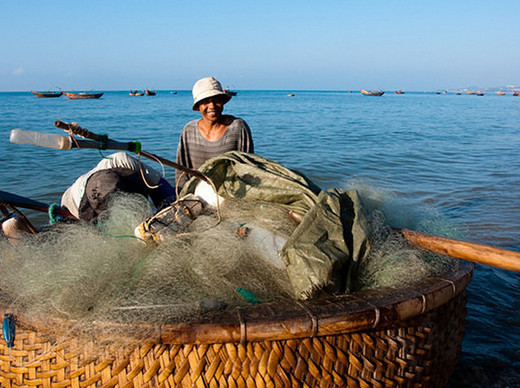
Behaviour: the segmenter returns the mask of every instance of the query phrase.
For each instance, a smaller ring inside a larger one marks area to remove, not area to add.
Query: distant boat
[[[502,96],[507,94],[505,92],[497,91],[496,94]]]
[[[384,93],[384,91],[376,90],[366,91],[368,90],[361,90],[361,94],[371,96],[382,96]]]
[[[98,99],[103,96],[104,92],[99,93],[89,92],[80,92],[76,93],[72,92],[62,92],[70,99]]]
[[[457,92],[454,94],[458,95],[461,95],[461,92]]]
[[[157,93],[154,91],[153,91],[146,89],[145,92],[146,95],[149,96],[155,96]]]
[[[230,89],[225,89],[224,92],[231,96],[236,96],[238,92],[229,90]]]
[[[135,91],[130,91],[129,94],[131,96],[144,96],[145,93],[141,91],[137,90],[133,90]]]
[[[469,91],[466,93],[469,95],[473,95],[477,93],[470,91]]]
[[[513,92],[513,96],[519,96],[519,94],[520,92]]]
[[[404,91],[400,90],[396,90],[395,93],[398,94],[405,94]]]
[[[287,94],[288,97],[293,97],[296,95],[294,94],[290,93],[292,94]]]
[[[31,93],[37,97],[42,98],[54,98],[59,97],[63,94],[62,91],[49,91],[41,92],[31,91]]]
[[[484,93],[482,92],[481,92],[474,93],[478,96],[484,96]]]

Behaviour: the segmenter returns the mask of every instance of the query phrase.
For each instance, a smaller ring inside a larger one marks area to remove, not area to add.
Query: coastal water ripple
[[[367,187],[402,205],[403,211],[416,210],[435,213],[456,227],[467,240],[520,251],[520,101],[518,97],[489,95],[477,96],[426,93],[386,94],[381,97],[366,97],[358,93],[315,91],[241,91],[226,106],[226,111],[245,119],[251,127],[257,153],[303,173],[323,188]],[[122,141],[139,140],[145,150],[174,160],[178,138],[185,123],[198,117],[198,113],[191,110],[191,93],[187,91],[160,91],[155,97],[130,97],[127,91],[109,91],[99,100],[37,99],[29,93],[0,93],[0,189],[16,193],[49,203],[58,202],[61,194],[76,178],[96,164],[103,152],[92,150],[59,151],[8,143],[9,131],[14,128],[61,134],[53,125],[55,120],[75,121],[84,127]],[[468,287],[467,328],[461,358],[451,382],[452,387],[520,386],[520,335],[516,332],[520,322],[520,274],[477,264],[473,280]],[[44,215],[30,214],[44,222]],[[173,177],[173,171],[167,170],[167,177]]]

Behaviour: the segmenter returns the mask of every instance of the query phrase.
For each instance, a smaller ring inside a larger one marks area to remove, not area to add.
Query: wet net
[[[91,327],[94,322],[124,323],[104,328],[103,340],[110,344],[121,340],[129,324],[141,324],[136,340],[150,337],[156,324],[208,319],[220,311],[257,303],[278,302],[294,303],[299,299],[380,286],[402,287],[408,283],[444,271],[457,262],[412,249],[388,225],[388,220],[395,216],[395,203],[374,190],[348,191],[319,191],[299,175],[291,172],[284,176],[281,166],[267,167],[257,159],[245,163],[253,166],[240,176],[240,168],[226,174],[227,169],[236,162],[243,169],[242,154],[234,154],[207,165],[206,174],[215,173],[220,193],[225,199],[220,205],[220,215],[212,207],[207,208],[173,237],[157,245],[147,244],[134,236],[134,228],[152,215],[152,209],[147,201],[139,195],[120,194],[113,197],[108,210],[99,219],[97,224],[66,224],[54,226],[35,236],[28,235],[16,246],[0,239],[0,271],[3,275],[0,290],[0,302],[6,309],[21,312],[36,323],[61,318],[49,330],[57,335],[72,334],[87,338],[100,337]],[[230,174],[239,176],[240,185],[228,178]],[[263,173],[274,176],[273,180],[265,180]],[[289,181],[289,189],[279,181]],[[301,220],[291,216],[292,212],[301,216]],[[294,190],[303,186],[300,195]]]

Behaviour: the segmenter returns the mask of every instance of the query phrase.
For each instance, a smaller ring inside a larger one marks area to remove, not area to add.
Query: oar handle
[[[198,178],[204,181],[209,182],[209,178],[200,172],[196,170],[190,169],[176,163],[167,159],[161,157],[152,153],[149,153],[143,150],[141,150],[140,154],[148,159],[158,161],[168,166],[189,174]]]
[[[482,264],[513,271],[520,272],[520,252],[497,248],[485,245],[426,234],[405,229],[399,230],[409,243],[414,246],[431,252]]]
[[[60,120],[56,120],[54,124],[57,128],[60,128],[70,133],[89,139],[97,141],[101,141],[102,137],[80,126],[76,122],[68,123],[64,122]]]
[[[128,146],[127,151],[135,152],[151,160],[160,162],[168,166],[196,177],[204,181],[209,182],[208,177],[196,170],[190,169],[174,162],[143,150],[136,150],[135,143],[121,143],[108,138],[104,138],[80,126],[76,123],[67,123],[57,119],[54,124],[55,126],[64,130],[85,138],[97,141],[105,141],[107,144],[107,148],[115,149],[109,146],[112,144],[127,144]]]

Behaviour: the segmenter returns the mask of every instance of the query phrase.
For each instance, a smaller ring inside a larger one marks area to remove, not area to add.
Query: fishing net
[[[352,289],[352,282],[358,264],[370,251],[369,241],[370,229],[357,194],[353,189],[347,192],[334,189],[323,191],[302,174],[288,169],[277,163],[253,154],[238,152],[229,152],[205,163],[200,169],[206,176],[210,177],[221,197],[239,199],[245,201],[261,201],[281,205],[302,219],[280,253],[292,286],[294,294],[298,299],[309,299],[324,293],[348,291]],[[181,195],[195,192],[200,180],[193,177],[183,188]]]
[[[139,195],[118,194],[112,198],[108,210],[100,216],[96,225],[81,223],[54,226],[35,236],[26,235],[22,244],[13,245],[0,239],[0,271],[3,275],[0,290],[0,302],[6,309],[19,311],[36,322],[53,321],[49,331],[59,335],[70,333],[101,341],[93,323],[108,322],[122,324],[103,327],[103,340],[110,344],[124,337],[129,323],[139,328],[132,338],[152,338],[157,324],[210,319],[218,311],[256,303],[277,302],[291,303],[329,293],[341,293],[358,288],[385,286],[402,286],[405,282],[428,276],[453,262],[434,265],[437,259],[411,249],[387,225],[388,210],[374,199],[374,193],[337,190],[322,191],[302,175],[255,155],[231,152],[208,162],[201,169],[214,183],[223,200],[218,212],[209,206],[160,245],[149,245],[134,236],[134,229],[153,215],[149,203]],[[192,195],[199,182],[193,177],[180,195]],[[53,318],[61,318],[62,325]]]
[[[25,236],[22,244],[12,245],[5,240],[0,240],[0,270],[3,274],[0,301],[7,311],[21,312],[33,322],[48,322],[56,318],[61,318],[48,329],[57,336],[69,333],[101,342],[93,322],[121,323],[125,326],[109,325],[103,328],[102,340],[110,344],[125,337],[129,324],[146,324],[133,336],[132,341],[152,337],[157,324],[185,322],[211,316],[218,311],[261,302],[294,301],[293,294],[285,271],[266,260],[265,252],[255,249],[256,242],[236,235],[236,229],[244,224],[267,226],[275,224],[278,235],[288,237],[296,225],[281,208],[264,203],[240,204],[229,200],[221,207],[222,221],[216,225],[217,215],[211,211],[198,217],[180,236],[156,247],[148,246],[133,236],[133,228],[152,213],[143,197],[132,195],[118,195],[112,199],[109,209],[100,219],[97,226],[82,223],[52,227],[36,236]]]
[[[370,238],[371,252],[360,264],[357,274],[354,280],[354,288],[358,290],[363,289],[382,287],[391,287],[400,288],[428,277],[437,275],[458,269],[458,261],[449,257],[435,254],[415,248],[409,245],[397,228],[404,228],[432,234],[445,236],[453,238],[462,238],[462,232],[434,209],[415,204],[388,190],[383,189],[367,181],[356,179],[349,183],[348,187],[355,187],[362,199],[363,206],[370,224],[371,232]]]

